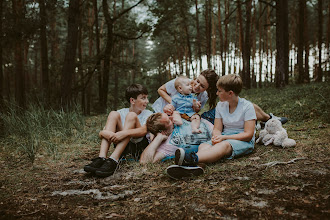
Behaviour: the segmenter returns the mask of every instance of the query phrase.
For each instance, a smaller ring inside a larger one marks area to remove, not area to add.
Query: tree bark
[[[206,48],[207,64],[207,68],[211,68],[211,1],[213,0],[207,0],[205,4],[205,19],[206,35],[205,33],[206,39]]]
[[[288,61],[289,63],[288,52],[289,43],[288,36],[288,4],[287,0],[278,0],[276,3],[276,48],[277,52],[276,57],[276,63],[275,80],[276,86],[277,88],[284,87],[286,84],[286,77],[288,77]]]
[[[304,9],[306,4],[306,0],[299,0],[299,12],[298,37],[298,55],[297,60],[299,73],[298,74],[298,79],[297,83],[303,83],[304,75],[303,53],[304,51],[304,20],[305,16],[304,13]]]
[[[259,2],[259,24],[258,22],[259,28],[259,76],[258,87],[261,88],[262,88],[262,80],[263,62],[263,49],[264,42],[261,40],[263,35],[263,23],[261,17],[262,19],[262,4],[263,3]]]
[[[65,57],[62,71],[61,94],[61,103],[63,108],[67,111],[71,110],[72,106],[72,83],[76,65],[76,56],[78,36],[78,31],[80,11],[80,0],[71,0],[69,4],[68,19],[68,33],[66,46],[65,53]]]
[[[309,74],[309,38],[308,21],[308,9],[305,3],[304,8],[304,39],[305,57],[305,65],[303,81],[307,83],[311,82],[310,81]]]
[[[318,0],[318,48],[319,52],[318,59],[318,68],[316,81],[318,82],[322,82],[323,75],[322,66],[322,41],[323,23],[323,16],[322,12],[323,8],[323,0]]]
[[[219,35],[219,39],[220,49],[219,47],[221,61],[222,69],[222,75],[225,70],[224,67],[225,67],[224,56],[224,43],[222,27],[221,10],[220,4],[221,6],[220,0],[217,1],[218,5],[218,27]]]
[[[248,0],[247,3],[246,19],[245,36],[243,54],[243,83],[246,88],[251,88],[251,80],[250,67],[251,47],[250,37],[251,19],[251,8],[252,0]]]
[[[104,56],[104,62],[102,88],[102,97],[103,97],[101,105],[101,111],[105,111],[107,106],[108,90],[109,86],[110,68],[110,57],[111,59],[114,44],[113,40],[114,36],[113,30],[114,22],[127,13],[142,2],[145,0],[141,0],[132,6],[124,10],[123,10],[119,13],[115,13],[115,10],[114,12],[114,16],[112,17],[110,16],[108,2],[107,4],[107,0],[103,0],[102,3],[103,8],[103,12],[105,19],[107,27],[106,44]],[[114,105],[115,109],[117,107],[115,101]],[[115,88],[119,88],[117,87],[116,86],[116,78],[115,80]],[[115,6],[115,1],[114,4]],[[117,92],[116,90],[115,93]]]
[[[0,111],[1,113],[4,107],[4,82],[3,62],[3,56],[2,52],[3,44],[2,46],[3,38],[3,24],[2,20],[3,14],[3,1],[1,1],[0,4],[0,39]]]
[[[196,39],[197,37],[197,45],[198,57],[200,64],[200,72],[203,69],[202,64],[201,46],[200,34],[199,19],[198,4],[198,0],[195,0],[196,18],[195,16],[196,20],[197,35]]]
[[[42,69],[41,73],[42,79],[42,94],[45,106],[49,106],[50,102],[49,80],[48,61],[48,53],[47,36],[46,32],[47,20],[47,16],[45,2],[44,0],[39,0],[40,14],[40,24],[41,22],[40,29],[40,35],[41,63]]]
[[[21,0],[12,0],[13,13],[15,17],[14,23],[15,23],[14,27],[16,27],[16,33],[17,39],[15,43],[14,55],[15,65],[15,97],[17,104],[22,110],[26,109],[25,83],[23,61],[23,35],[21,31],[18,27],[22,27],[22,19],[24,15],[23,7],[23,3],[25,3]]]

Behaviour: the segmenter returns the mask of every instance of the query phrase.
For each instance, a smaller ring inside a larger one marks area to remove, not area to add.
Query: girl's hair
[[[162,115],[162,113],[154,113],[148,117],[147,122],[146,120],[147,131],[155,135],[160,132],[166,130],[166,128],[164,124],[160,122]]]
[[[212,109],[216,107],[216,102],[217,94],[216,96],[217,90],[216,84],[219,78],[219,77],[215,71],[210,69],[206,69],[199,74],[202,75],[206,78],[206,79],[209,85],[208,89],[206,90],[209,98],[208,100],[209,108]]]

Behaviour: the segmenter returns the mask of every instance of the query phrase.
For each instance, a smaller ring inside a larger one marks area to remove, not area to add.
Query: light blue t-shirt
[[[186,114],[190,117],[195,114],[195,112],[192,107],[193,103],[193,99],[194,100],[198,101],[196,95],[192,93],[188,95],[183,95],[179,93],[178,93],[172,97],[172,103],[171,103],[175,108],[175,110],[179,112],[181,114]]]
[[[153,103],[152,108],[153,108],[155,112],[159,112],[163,113],[163,108],[169,103],[166,101],[161,97],[160,97]],[[177,79],[173,79],[169,81],[164,85],[169,96],[172,97],[179,92],[175,89],[175,80]],[[203,92],[198,94],[197,97],[198,101],[202,102],[201,103],[201,109],[203,108],[206,103],[208,99],[208,95],[206,91]]]
[[[224,128],[223,132],[226,133],[240,133],[244,132],[244,122],[250,120],[256,119],[256,115],[255,110],[252,103],[249,101],[243,98],[238,97],[238,104],[234,112],[233,113],[229,113],[229,103],[227,102],[218,102],[216,109],[215,118],[222,118]]]

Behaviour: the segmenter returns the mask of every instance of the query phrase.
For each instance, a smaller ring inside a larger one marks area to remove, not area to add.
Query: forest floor
[[[0,160],[1,175],[0,180],[0,219],[103,219],[107,218],[120,219],[329,219],[330,213],[330,150],[329,146],[330,134],[330,127],[328,123],[312,119],[301,121],[292,118],[284,127],[288,130],[289,137],[297,140],[297,146],[293,148],[284,148],[257,144],[252,154],[232,160],[226,160],[206,166],[204,175],[195,178],[180,180],[170,179],[164,172],[167,166],[172,165],[173,161],[159,163],[142,166],[135,162],[122,162],[119,170],[112,176],[105,178],[98,178],[84,172],[83,168],[90,160],[98,155],[99,146],[98,141],[78,140],[73,139],[70,143],[62,146],[60,154],[55,157],[51,157],[46,154],[38,153],[33,164],[15,150],[8,150],[6,141],[1,141]],[[105,119],[105,115],[87,117],[84,130],[97,138],[97,132]]]

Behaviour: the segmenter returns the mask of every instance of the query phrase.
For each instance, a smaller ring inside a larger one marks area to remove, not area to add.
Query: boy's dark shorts
[[[200,119],[200,115],[197,113],[193,114],[190,118],[185,112],[184,114],[180,114],[181,118],[182,118],[188,121],[191,121],[191,117],[195,115],[198,115]]]
[[[131,141],[133,140],[130,140],[128,144],[126,145],[125,149],[122,154],[120,159],[130,159],[139,160],[141,155],[143,151],[149,144],[149,142],[145,135],[140,142],[135,143]],[[113,146],[116,147],[116,145]]]

